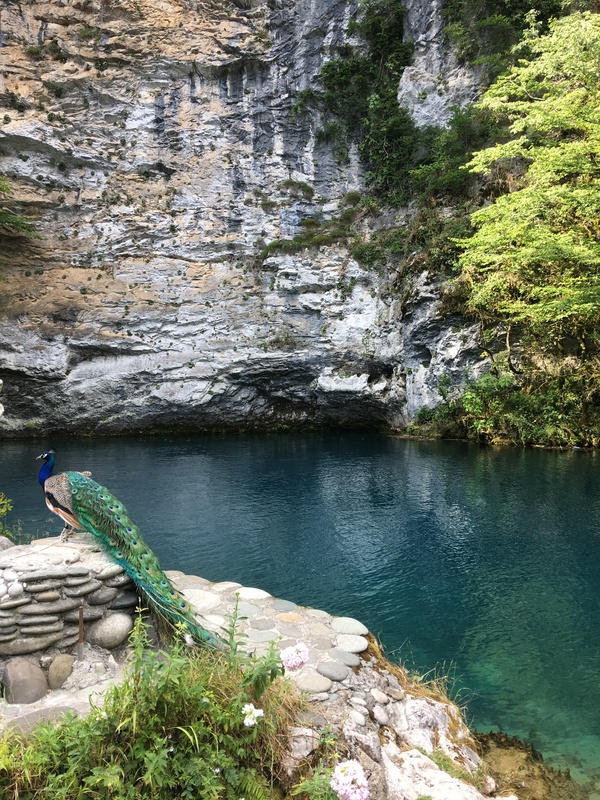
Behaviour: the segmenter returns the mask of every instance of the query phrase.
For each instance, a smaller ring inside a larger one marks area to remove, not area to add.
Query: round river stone
[[[318,664],[316,668],[319,673],[333,681],[343,681],[348,676],[349,670],[345,665],[337,661],[326,661]]]
[[[97,645],[106,649],[111,649],[118,646],[126,639],[133,627],[133,621],[129,614],[117,612],[103,618],[92,624],[86,633],[86,638],[89,643]]]
[[[327,653],[330,657],[348,666],[352,667],[360,665],[360,659],[355,653],[351,653],[343,650],[336,649],[332,649]]]
[[[337,637],[336,644],[336,649],[344,650],[353,653],[358,653],[362,652],[368,648],[368,641],[364,637],[357,635],[341,634]]]
[[[327,692],[331,687],[332,683],[330,679],[322,675],[314,673],[310,673],[302,676],[297,679],[296,682],[301,691],[313,693]]]
[[[341,634],[364,635],[368,633],[368,628],[362,623],[354,618],[344,617],[337,617],[332,620],[331,627],[337,632]]]

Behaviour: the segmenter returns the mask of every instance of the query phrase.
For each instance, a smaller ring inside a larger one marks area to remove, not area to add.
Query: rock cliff
[[[354,151],[345,165],[337,164],[330,145],[318,136],[318,117],[293,113],[298,92],[313,85],[323,62],[339,54],[347,41],[347,25],[358,4],[344,0],[226,0],[7,0],[1,13],[0,170],[10,178],[18,210],[34,217],[42,239],[4,241],[2,292],[0,298],[0,374],[5,380],[5,414],[0,421],[0,432],[143,430],[163,425],[193,428],[288,424],[329,424],[403,427],[420,407],[438,402],[438,378],[448,373],[456,383],[480,363],[473,330],[438,316],[439,289],[424,272],[402,298],[390,288],[389,279],[356,263],[344,242],[261,259],[256,256],[272,240],[297,235],[304,221],[334,216],[345,193],[363,190],[363,170]],[[457,65],[442,47],[439,23],[428,40],[432,19],[409,4],[407,30],[419,42],[420,60],[429,45],[435,49],[435,81]],[[450,97],[464,101],[466,80],[457,80],[458,94],[433,94],[427,105],[428,119],[445,120]],[[410,92],[410,72],[399,91],[416,115],[420,92]]]

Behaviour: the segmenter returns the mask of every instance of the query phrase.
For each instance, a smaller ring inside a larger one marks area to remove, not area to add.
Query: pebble
[[[119,594],[117,594],[114,599],[110,601],[109,608],[112,610],[119,610],[119,609],[135,607],[139,604],[139,598],[137,592],[128,590],[127,590]],[[98,591],[117,591],[115,588],[107,587]],[[92,603],[88,597],[87,602],[92,605],[97,605],[97,603]]]
[[[300,690],[312,693],[328,692],[331,687],[331,679],[317,673],[306,673],[298,678],[296,682]]]
[[[348,675],[349,671],[347,667],[340,662],[334,661],[321,661],[316,668],[319,673],[333,681],[343,681]]]
[[[116,564],[109,564],[99,571],[96,575],[96,579],[103,581],[114,577],[123,573],[122,567]]]
[[[117,612],[105,617],[94,623],[87,629],[85,638],[88,643],[97,645],[106,649],[112,649],[123,643],[127,638],[133,627],[133,621],[130,615],[122,612]]]
[[[226,581],[228,582],[222,582],[216,583],[211,586],[212,590],[220,593],[223,592],[232,591],[239,588],[242,588],[242,585],[236,582]]]
[[[279,633],[275,630],[250,630],[247,635],[249,641],[258,643],[262,643],[272,641],[279,639]]]
[[[54,589],[56,584],[50,581],[34,582],[24,581],[25,590],[30,593],[40,593]]]
[[[299,609],[298,605],[290,601],[278,599],[275,599],[272,604],[272,607],[278,611],[294,611]]]
[[[250,620],[250,624],[251,628],[258,630],[268,630],[272,628],[273,624],[271,620],[263,618],[258,618]]]
[[[300,623],[303,621],[302,617],[299,613],[295,612],[285,612],[276,614],[276,618],[282,622],[291,624],[296,623]]]
[[[26,637],[39,636],[63,631],[63,622],[58,622],[56,623],[52,623],[22,628],[21,633]]]
[[[60,599],[60,592],[57,590],[49,590],[35,595],[35,600],[42,603],[47,602],[55,601]]]
[[[44,671],[37,665],[24,658],[15,658],[8,661],[3,672],[2,681],[6,688],[6,701],[10,704],[30,704],[40,699],[47,693],[48,685]]]
[[[104,586],[87,596],[87,603],[91,605],[98,605],[107,604],[114,600],[118,594],[118,590],[113,587],[104,587]]]
[[[372,688],[370,692],[375,702],[381,705],[386,705],[389,701],[389,697],[382,691],[376,688]]]
[[[256,606],[249,603],[244,603],[242,602],[238,604],[238,613],[240,617],[250,617],[255,615],[259,613],[260,609]]]
[[[360,658],[354,653],[350,653],[346,651],[337,649],[332,649],[328,651],[327,655],[334,659],[339,661],[347,666],[353,667],[360,665]]]
[[[403,700],[405,696],[404,690],[391,687],[386,690],[387,695],[394,700]]]
[[[350,710],[348,717],[351,721],[360,726],[365,726],[366,722],[364,715],[355,709]]]
[[[68,597],[81,597],[98,589],[103,585],[99,580],[91,580],[83,584],[72,587],[63,587],[63,593]]]
[[[85,575],[81,576],[76,576],[72,575],[68,577],[65,582],[65,586],[70,587],[75,586],[79,586],[85,584],[89,579],[89,571]]]
[[[337,638],[335,643],[337,649],[345,650],[352,653],[359,653],[365,651],[368,647],[368,640],[359,635],[341,634]]]
[[[58,615],[41,615],[37,616],[33,615],[32,616],[23,618],[19,621],[20,627],[27,627],[42,624],[58,622],[60,618]]]
[[[72,672],[74,657],[68,654],[60,654],[54,658],[49,667],[48,672],[48,684],[50,689],[55,690],[61,687]]]
[[[270,598],[272,596],[267,592],[258,588],[248,587],[242,587],[235,592],[241,600],[254,600]]]
[[[362,623],[355,619],[347,617],[334,618],[330,626],[337,632],[343,634],[360,635],[364,635],[368,633],[368,628]]]

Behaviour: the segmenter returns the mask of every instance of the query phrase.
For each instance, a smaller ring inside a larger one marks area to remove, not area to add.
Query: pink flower
[[[330,785],[340,800],[367,800],[370,794],[367,780],[362,766],[355,760],[350,760],[338,764],[335,769],[330,780]]]
[[[307,646],[302,641],[281,651],[281,659],[284,666],[287,670],[293,671],[304,665],[309,660],[309,651]]]

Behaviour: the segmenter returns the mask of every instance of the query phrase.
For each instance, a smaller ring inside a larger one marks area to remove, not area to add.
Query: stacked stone
[[[23,548],[14,547],[2,552],[0,559],[0,656],[15,656],[43,651],[50,647],[63,651],[77,643],[79,636],[79,620],[82,607],[86,641],[93,641],[98,630],[103,630],[100,621],[119,612],[132,613],[139,602],[132,583],[120,566],[110,563],[100,553],[78,563],[47,564],[36,569],[35,559],[26,558],[23,567],[18,567]],[[120,645],[132,626],[124,625],[121,641],[113,641],[112,646]],[[101,646],[107,647],[107,641],[97,641]],[[63,555],[73,551],[68,547],[63,550]],[[52,549],[56,551],[60,546],[55,544]]]

